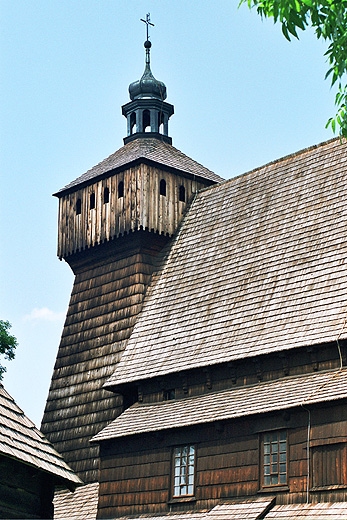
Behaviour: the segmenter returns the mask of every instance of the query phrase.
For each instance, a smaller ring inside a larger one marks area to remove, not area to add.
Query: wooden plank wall
[[[136,318],[142,307],[143,298],[153,270],[156,256],[164,238],[154,234],[140,232],[135,236],[129,236],[99,247],[91,259],[87,252],[80,254],[79,263],[75,260],[74,269],[76,276],[54,370],[42,424],[42,431],[84,482],[96,481],[98,471],[98,447],[89,443],[90,438],[118,415],[122,409],[122,400],[111,393],[102,389],[102,385],[112,374],[134,326]],[[141,245],[141,239],[146,245]]]
[[[15,460],[0,455],[0,518],[53,518],[53,505],[54,483],[52,479],[47,473],[41,472],[34,468]]]
[[[164,171],[145,164],[141,164],[106,179],[101,180],[64,196],[59,199],[58,257],[62,258],[117,237],[131,231],[142,229],[173,236],[188,204],[195,192],[206,186],[195,180]],[[166,197],[159,194],[160,179],[166,180]],[[186,202],[179,201],[179,187],[184,185],[186,194]],[[108,203],[103,203],[103,196],[105,187],[109,189],[110,198]],[[124,184],[124,197],[118,197],[118,186],[121,180]],[[91,193],[95,193],[96,203],[95,209],[90,209],[90,197]],[[81,214],[76,214],[77,199],[81,200]]]
[[[281,413],[224,422],[221,428],[220,424],[205,425],[149,435],[137,436],[106,442],[101,449],[99,512],[98,518],[107,518],[148,513],[165,513],[177,511],[210,509],[222,500],[253,496],[257,496],[262,492],[266,495],[277,496],[277,504],[296,503],[306,502],[308,465],[307,456],[307,441],[308,413],[302,409],[295,409],[285,419]],[[278,429],[287,429],[288,443],[288,477],[286,486],[268,488],[266,492],[261,490],[260,475],[260,445],[263,432]],[[196,447],[196,480],[195,501],[187,502],[172,502],[170,494],[172,449],[174,445],[181,445],[192,442]],[[339,439],[342,431],[346,432],[347,424],[347,416],[344,403],[332,406],[316,407],[311,409],[311,451],[318,438],[324,445]],[[318,494],[310,485],[310,501],[345,501],[347,492],[347,480],[346,485],[339,488],[333,485]],[[343,445],[346,454],[346,439]]]

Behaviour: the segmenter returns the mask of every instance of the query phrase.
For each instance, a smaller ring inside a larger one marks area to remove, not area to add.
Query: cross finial
[[[139,19],[142,21],[146,24],[146,30],[147,42],[149,39],[149,25],[154,26],[154,24],[150,22],[150,13],[147,13],[146,15],[146,19]]]

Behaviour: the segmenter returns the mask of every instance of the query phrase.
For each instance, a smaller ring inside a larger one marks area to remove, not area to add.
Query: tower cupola
[[[174,106],[165,102],[167,95],[166,87],[164,83],[156,79],[153,75],[150,66],[150,58],[151,42],[149,41],[148,26],[153,25],[150,21],[149,15],[147,13],[145,22],[147,27],[147,38],[144,44],[146,53],[145,64],[145,69],[141,79],[130,84],[129,89],[129,93],[131,101],[122,107],[122,113],[127,119],[127,137],[123,139],[125,144],[139,137],[155,137],[171,144],[172,140],[168,135],[168,122],[170,117],[174,112]]]

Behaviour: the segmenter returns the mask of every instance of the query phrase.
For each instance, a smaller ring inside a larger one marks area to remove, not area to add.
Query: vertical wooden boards
[[[116,238],[130,232],[143,229],[170,236],[174,234],[181,220],[188,203],[197,189],[202,189],[205,185],[193,179],[154,167],[147,164],[140,164],[76,190],[61,197],[59,203],[59,221],[58,256],[62,258]],[[178,199],[181,185],[185,188],[186,199],[184,203]],[[160,180],[166,181],[166,195],[160,195]],[[109,190],[109,200],[105,203],[104,196],[104,191],[107,186]],[[95,208],[90,207],[91,197],[95,194]],[[76,210],[77,206],[80,199],[81,209],[80,215]]]

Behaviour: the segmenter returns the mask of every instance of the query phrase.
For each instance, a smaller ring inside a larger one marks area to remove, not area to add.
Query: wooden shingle
[[[149,290],[143,309],[120,363],[107,385],[113,387],[117,385],[200,367],[327,342],[347,337],[345,295],[347,291],[347,206],[341,202],[347,197],[347,144],[337,139],[306,150],[200,192],[193,203],[173,244],[166,263]]]
[[[189,426],[222,420],[234,419],[244,416],[272,412],[276,410],[284,410],[303,405],[333,401],[347,398],[347,369],[308,374],[301,376],[289,377],[273,381],[261,383],[193,397],[149,404],[136,404],[132,406],[95,436],[92,441],[100,441],[113,438],[162,430]]]
[[[299,520],[303,519],[308,520],[347,520],[347,502],[341,502],[339,503],[328,503],[306,504],[292,504],[275,506],[265,518],[268,520],[291,520],[295,519]]]
[[[57,520],[95,520],[97,516],[98,493],[99,483],[92,483],[79,488],[73,493],[66,491],[59,493],[57,493],[54,499],[54,519]]]
[[[147,160],[154,165],[158,165],[162,169],[166,167],[193,176],[208,180],[214,183],[223,181],[223,179],[210,170],[195,161],[171,145],[165,142],[155,138],[139,138],[126,144],[111,155],[79,177],[57,192],[55,195],[60,196],[78,186],[92,182],[103,176],[122,168],[134,164],[139,161]]]
[[[83,484],[77,476],[65,462],[62,457],[53,447],[36,427],[25,415],[0,383],[0,454],[26,464],[53,475],[58,481],[62,481],[67,486],[72,489],[77,485]]]

